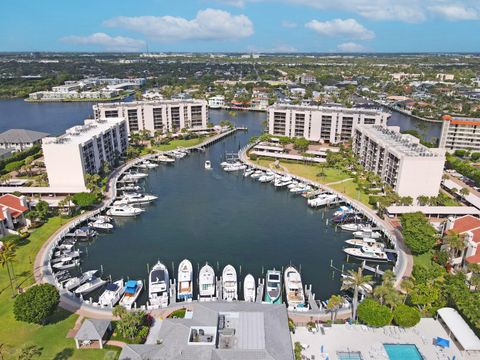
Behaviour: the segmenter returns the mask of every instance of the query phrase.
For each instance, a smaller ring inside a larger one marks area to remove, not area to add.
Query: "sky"
[[[3,2],[0,13],[0,51],[86,51],[157,52],[381,52],[480,52],[480,0],[174,0],[16,0]]]

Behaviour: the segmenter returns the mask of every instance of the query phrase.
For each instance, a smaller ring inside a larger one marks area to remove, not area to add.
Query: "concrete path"
[[[108,340],[106,343],[106,345],[115,346],[115,347],[124,348],[127,344],[125,342],[114,340]]]
[[[145,342],[147,344],[157,344],[157,340],[159,339],[159,335],[163,321],[161,318],[155,318],[154,322],[150,329],[148,336]]]

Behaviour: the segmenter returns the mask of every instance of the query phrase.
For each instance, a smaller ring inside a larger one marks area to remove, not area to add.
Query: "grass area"
[[[427,268],[431,266],[432,262],[433,250],[429,250],[431,251],[425,253],[421,255],[414,255],[413,257],[414,261],[414,265],[427,267]]]
[[[185,140],[173,140],[171,141],[167,144],[161,145],[157,145],[153,146],[153,148],[161,151],[168,151],[173,150],[179,147],[189,147],[198,145],[204,141],[206,139],[203,137],[199,137],[201,138],[197,138]]]
[[[118,349],[114,348],[107,350],[76,350],[74,340],[66,338],[67,332],[74,326],[77,316],[59,308],[46,325],[42,326],[15,321],[13,314],[13,305],[14,301],[10,287],[6,268],[0,268],[0,344],[3,344],[2,353],[4,359],[16,359],[16,353],[23,344],[34,344],[43,348],[41,359],[69,359],[73,360],[116,359],[119,353]],[[47,238],[51,235],[63,224],[68,220],[55,216],[42,226],[32,231],[30,237],[22,242],[18,248],[14,266],[17,282],[22,288],[34,283],[33,272],[33,265],[35,257],[40,248]]]
[[[186,313],[186,308],[182,308],[174,311],[167,316],[167,318],[184,318]]]
[[[370,207],[372,206],[368,204],[369,195],[363,191],[357,191],[357,185],[352,180],[345,180],[351,178],[349,174],[341,170],[333,168],[324,168],[324,172],[325,176],[320,177],[316,175],[321,171],[320,166],[280,161],[280,165],[285,168],[291,173],[317,182],[323,184],[328,184],[338,182],[343,180],[347,181],[337,184],[328,185],[328,186],[352,198],[357,200]],[[266,167],[270,167],[270,165],[274,163],[274,161],[265,159],[258,159],[252,162],[258,165]]]

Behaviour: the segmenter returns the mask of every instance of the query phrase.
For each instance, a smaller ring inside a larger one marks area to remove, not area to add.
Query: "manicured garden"
[[[153,148],[157,150],[163,151],[167,151],[174,150],[180,147],[184,147],[184,148],[198,145],[206,139],[202,137],[198,137],[200,138],[195,138],[184,140],[186,139],[180,140],[172,140],[167,144],[154,145]]]

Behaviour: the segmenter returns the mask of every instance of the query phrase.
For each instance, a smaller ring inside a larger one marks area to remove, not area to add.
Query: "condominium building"
[[[302,137],[311,141],[319,141],[331,143],[337,143],[349,140],[352,136],[353,126],[361,124],[384,125],[389,117],[388,113],[377,110],[350,108],[339,107],[307,106],[277,104],[268,108],[268,130],[271,135],[293,137]]]
[[[386,183],[390,185],[400,196],[410,196],[415,199],[419,196],[437,196],[440,188],[445,159],[445,151],[441,149],[430,149],[420,144],[419,139],[413,136],[400,133],[399,127],[388,127],[376,125],[355,125],[354,130],[352,149],[365,169],[375,173]]]
[[[50,187],[68,189],[79,191],[85,191],[85,178],[87,174],[98,173],[105,161],[111,165],[126,152],[128,144],[127,124],[125,119],[121,118],[108,118],[110,119],[85,120],[84,125],[76,126],[66,130],[66,134],[56,137],[47,137],[42,139],[42,148]]]
[[[113,118],[122,117],[127,119],[129,132],[135,132],[145,130],[152,132],[176,132],[182,129],[202,129],[207,128],[208,113],[206,100],[184,100],[180,101],[172,100],[155,100],[153,101],[140,101],[124,103],[100,103],[93,106],[93,110],[95,119],[102,118]]]
[[[446,149],[449,153],[458,150],[480,151],[480,118],[453,117],[446,114],[443,118],[442,128],[439,147]]]

